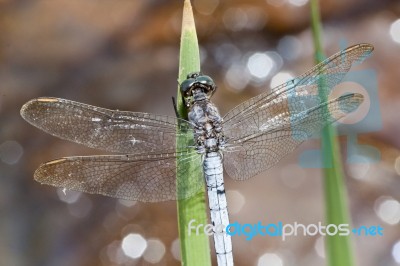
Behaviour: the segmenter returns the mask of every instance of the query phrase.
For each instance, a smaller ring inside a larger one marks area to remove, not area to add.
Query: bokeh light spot
[[[247,14],[246,13],[243,9],[239,8],[228,8],[224,13],[223,18],[223,22],[225,26],[228,30],[235,31],[240,31],[245,28],[248,22]]]
[[[392,23],[389,30],[390,35],[393,41],[400,43],[400,19],[398,19]]]
[[[399,223],[400,219],[400,203],[396,200],[391,197],[386,196],[382,196],[376,200],[374,208],[377,215],[381,220],[391,225],[394,225]]]
[[[92,208],[92,203],[90,199],[86,196],[83,194],[79,196],[78,200],[72,203],[69,203],[67,207],[71,215],[76,217],[79,218],[83,218],[87,216],[90,212]]]
[[[398,175],[400,175],[400,156],[396,158],[394,165],[395,170]]]
[[[240,65],[236,64],[237,65],[232,65],[228,70],[225,75],[225,81],[228,85],[231,89],[232,88],[237,91],[241,91],[242,90],[247,86],[250,79],[249,75],[247,73],[246,69]]]
[[[172,243],[171,248],[171,252],[173,256],[175,259],[180,261],[181,260],[180,247],[180,243],[179,239],[175,239]]]
[[[229,207],[229,211],[231,214],[235,214],[239,212],[240,212],[246,201],[245,202],[245,198],[239,191],[235,190],[229,190],[226,192],[228,201],[230,205]]]
[[[58,188],[57,190],[57,194],[60,200],[66,203],[67,203],[71,204],[77,202],[80,197],[82,193],[77,191],[67,190],[63,188]]]
[[[126,263],[128,260],[128,258],[127,258],[122,250],[120,241],[113,241],[113,242],[109,244],[106,248],[106,255],[108,258],[108,260],[119,265],[122,264]]]
[[[257,78],[262,79],[263,79],[269,76],[275,65],[275,64],[272,58],[268,55],[264,53],[255,53],[249,57],[247,64],[247,67],[251,75]]]
[[[351,159],[360,163],[357,163],[349,164],[348,169],[349,172],[351,177],[358,180],[366,180],[368,176],[369,175],[367,175],[371,167],[370,163],[369,162],[369,158],[366,157],[362,155],[352,155]]]
[[[237,64],[241,61],[242,53],[234,44],[225,42],[217,46],[213,51],[213,55],[218,64],[222,66],[227,67]]]
[[[273,253],[264,253],[258,260],[258,266],[266,266],[264,265],[273,266],[283,266],[283,262],[281,258],[277,254]]]
[[[306,5],[308,2],[308,0],[289,0],[288,2],[293,5],[298,7]]]
[[[267,4],[277,7],[280,7],[284,5],[285,3],[286,5],[286,0],[266,0]]]
[[[286,59],[291,61],[294,60],[298,59],[301,55],[303,50],[303,46],[301,42],[297,37],[289,35],[287,35],[280,39],[277,46],[277,51]]]
[[[246,28],[250,30],[258,30],[262,29],[265,25],[267,21],[267,15],[264,13],[259,10],[261,9],[255,8],[247,8],[245,12],[246,12],[247,16],[247,21]]]
[[[12,165],[18,162],[21,157],[23,153],[23,149],[21,145],[16,141],[10,140],[12,141],[7,141],[3,142],[0,146],[0,160],[5,163],[11,165]]]
[[[395,261],[399,264],[400,264],[400,241],[399,241],[393,245],[392,251],[392,255]]]
[[[270,83],[270,88],[272,89],[276,87],[293,79],[294,77],[290,72],[286,72],[282,71],[273,76]]]
[[[136,201],[128,200],[119,199],[118,201],[119,203],[120,204],[124,206],[129,208],[135,206],[137,202]]]
[[[200,14],[205,15],[211,15],[219,5],[219,0],[195,0],[193,3],[193,4],[195,8]]]
[[[149,239],[147,242],[147,247],[143,255],[143,258],[147,261],[154,264],[159,263],[165,254],[166,251],[165,246],[160,240],[156,239]]]
[[[136,259],[142,256],[147,246],[147,242],[146,241],[140,234],[136,234],[130,233],[123,238],[121,246],[123,251],[125,255],[131,258]]]
[[[319,237],[315,242],[314,248],[319,257],[324,258],[325,258],[325,250],[324,239],[323,237]]]

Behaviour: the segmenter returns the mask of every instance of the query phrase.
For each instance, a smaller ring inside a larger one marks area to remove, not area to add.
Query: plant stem
[[[178,199],[177,203],[180,244],[181,246],[181,259],[182,265],[206,266],[211,265],[209,238],[205,235],[203,230],[199,230],[198,236],[195,232],[188,233],[188,225],[191,220],[195,220],[194,225],[207,224],[207,210],[205,198],[205,188],[201,192],[192,197],[185,199]],[[182,24],[179,72],[178,81],[180,85],[186,78],[187,74],[200,71],[200,60],[198,43],[192,9],[190,1],[186,0],[184,6]],[[181,184],[196,176],[203,176],[203,172],[194,165],[181,165],[178,160],[177,165],[177,173],[185,173],[183,174],[177,174],[177,182]],[[179,116],[185,118],[187,117],[187,111],[185,107],[178,86],[177,101],[177,108]],[[189,140],[182,134],[178,134],[177,141],[177,150],[180,147],[187,147]],[[177,186],[178,191],[178,195],[184,195],[185,191],[180,190],[184,190],[185,186]]]
[[[321,138],[321,148],[323,156],[324,182],[325,200],[326,224],[334,224],[338,226],[340,224],[350,224],[349,211],[347,201],[347,191],[344,182],[344,175],[341,160],[339,144],[336,137],[337,133],[336,128],[328,124],[323,130]],[[328,266],[354,266],[354,261],[350,236],[338,236],[340,235],[330,236],[326,235],[325,240]],[[313,38],[315,50],[315,57],[316,63],[320,63],[324,58],[321,41],[322,28],[321,26],[318,0],[311,0],[311,19]],[[319,95],[322,101],[326,100],[328,95],[324,91],[323,87],[325,84],[323,77],[319,85]]]

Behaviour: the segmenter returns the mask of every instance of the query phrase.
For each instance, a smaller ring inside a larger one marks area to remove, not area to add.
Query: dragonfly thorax
[[[189,120],[194,126],[194,137],[197,151],[200,153],[213,152],[221,150],[225,144],[225,139],[222,130],[222,119],[216,106],[212,103],[206,98],[204,98],[199,100],[195,100],[191,106],[188,116]]]
[[[210,77],[197,72],[188,75],[186,80],[181,83],[180,88],[182,96],[186,106],[188,107],[189,111],[188,117],[190,122],[194,125],[194,137],[197,151],[200,153],[213,152],[218,151],[224,146],[225,142],[224,136],[222,132],[222,119],[215,105],[210,102],[210,98],[217,88],[214,82]]]

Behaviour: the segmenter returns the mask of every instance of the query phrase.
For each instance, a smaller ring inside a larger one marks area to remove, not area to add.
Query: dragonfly
[[[188,110],[188,119],[154,114],[106,109],[64,99],[45,97],[29,100],[21,109],[21,114],[24,119],[38,128],[54,136],[90,147],[115,153],[111,155],[80,156],[66,157],[41,164],[34,174],[35,180],[41,183],[76,191],[109,196],[114,198],[145,202],[157,202],[190,198],[206,188],[210,210],[210,219],[213,225],[229,225],[229,220],[223,175],[223,168],[233,180],[246,180],[268,169],[276,164],[304,141],[317,135],[323,127],[336,121],[357,109],[363,101],[363,95],[356,93],[348,93],[333,99],[318,96],[321,92],[328,95],[356,62],[361,62],[373,52],[373,46],[369,44],[356,44],[333,55],[301,75],[238,105],[222,117],[217,108],[210,100],[217,88],[212,78],[201,73],[192,73],[179,85],[183,101]],[[232,243],[230,235],[215,233],[213,237],[218,265],[233,265]],[[188,178],[176,178],[183,175]]]

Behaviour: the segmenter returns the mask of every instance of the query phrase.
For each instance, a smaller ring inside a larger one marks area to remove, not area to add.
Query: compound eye
[[[196,81],[200,83],[201,84],[213,87],[214,86],[215,86],[214,82],[210,77],[205,75],[201,75],[196,78]]]
[[[205,87],[208,89],[207,93],[213,93],[215,91],[216,87],[214,82],[211,78],[211,77],[204,75],[202,75],[198,77],[197,76],[196,81],[199,83],[206,86]]]
[[[195,82],[196,82],[195,79],[191,78],[190,78],[183,81],[180,86],[180,90],[183,97],[186,97],[190,96],[192,88]]]

